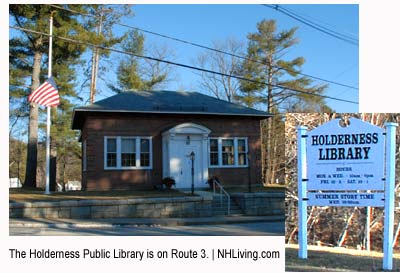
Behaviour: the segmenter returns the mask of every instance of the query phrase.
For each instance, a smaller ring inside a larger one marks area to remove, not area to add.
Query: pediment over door
[[[201,125],[200,125],[193,123],[184,123],[176,126],[163,133],[163,135],[167,135],[184,134],[190,134],[207,135],[212,131],[207,128]]]

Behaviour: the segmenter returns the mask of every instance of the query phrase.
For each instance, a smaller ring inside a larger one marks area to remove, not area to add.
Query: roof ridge
[[[195,91],[175,90],[128,90],[117,94],[99,101],[98,102],[104,101],[105,100],[122,94],[131,93],[139,94],[142,92],[152,93],[153,92],[166,92],[183,93],[198,94],[207,97],[207,98],[216,100],[223,103],[235,105],[235,106],[240,107],[244,109],[248,109],[258,111],[265,112],[245,105],[243,105],[235,102],[227,101],[221,98],[214,97],[203,93],[199,91]],[[97,102],[93,103],[96,104]]]

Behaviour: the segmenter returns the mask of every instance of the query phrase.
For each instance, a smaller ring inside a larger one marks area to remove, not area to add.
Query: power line
[[[184,64],[174,62],[157,58],[141,55],[117,49],[97,45],[82,41],[75,40],[70,38],[63,37],[55,35],[51,35],[55,38],[66,41],[81,44],[92,47],[97,47],[101,49],[132,56],[136,57],[164,63],[185,68],[204,72],[237,79],[264,85],[283,89],[303,94],[321,97],[323,98],[355,104],[358,104],[358,102],[337,98],[325,95],[317,94],[297,89],[275,84],[270,84],[250,79],[240,76],[234,75],[230,75],[223,73],[206,69]],[[15,26],[9,26],[10,28],[15,29],[22,31],[48,36],[51,36],[48,34],[43,32],[37,31]]]
[[[280,10],[281,9],[292,14],[293,15],[301,19],[317,26],[329,32],[331,32],[340,36],[358,43],[358,38],[353,35],[349,35],[341,33],[332,29],[328,28],[309,19],[305,18],[305,16],[302,16],[298,13],[294,12],[294,11],[284,7],[280,6]]]
[[[319,25],[324,28],[327,29],[328,29],[327,27],[333,28],[333,29],[337,27],[333,25],[332,25],[317,18],[311,16],[307,14],[302,13],[298,11],[297,12],[297,13],[292,9],[290,9],[286,6],[285,8],[286,10],[291,12],[297,14],[297,16],[304,19]],[[351,39],[358,41],[358,35],[345,30],[343,30],[343,33],[336,32],[339,33],[341,35],[343,35],[348,37]],[[313,19],[314,21],[314,22],[312,21]],[[325,26],[322,25],[325,24]],[[345,33],[347,34],[342,34]]]
[[[286,9],[280,6],[281,5],[262,4],[263,6],[271,8],[284,14],[306,25],[326,34],[348,43],[358,46],[358,39],[348,36],[327,28],[318,24],[298,15],[297,14]]]
[[[140,28],[131,26],[124,24],[115,22],[117,23],[114,24],[124,27],[140,31],[146,33],[164,38],[197,47],[227,55],[244,60],[265,65],[266,63],[229,52],[228,52],[210,47],[192,42],[162,34]],[[317,80],[344,87],[355,90],[357,90],[360,88],[330,80],[324,79],[320,77],[315,76],[296,71],[297,74]],[[97,18],[99,16],[81,12],[69,9],[62,7],[56,5],[48,4],[49,6],[53,7],[74,13],[92,17]],[[286,70],[284,71],[292,72],[285,68],[280,66],[272,65],[272,68],[281,69]]]
[[[334,30],[325,27],[307,19],[279,5],[272,5],[264,4],[262,5],[276,10],[300,22],[313,28],[326,34],[346,42],[354,45],[358,46],[358,39],[338,32]]]

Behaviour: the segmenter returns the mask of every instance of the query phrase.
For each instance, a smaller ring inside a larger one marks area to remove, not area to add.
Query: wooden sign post
[[[395,185],[395,168],[396,128],[399,125],[396,123],[386,123],[386,165],[385,188],[385,200],[384,223],[384,243],[383,247],[384,251],[383,264],[383,270],[392,270],[393,266],[393,242],[394,220],[394,205],[395,197],[394,193]]]
[[[326,123],[308,132],[306,127],[302,126],[297,127],[298,155],[298,200],[299,258],[307,259],[307,206],[323,206],[384,207],[385,214],[384,229],[384,248],[383,270],[392,270],[393,242],[395,166],[395,143],[397,123],[385,123],[386,131],[381,128],[351,117],[346,124],[339,118]]]

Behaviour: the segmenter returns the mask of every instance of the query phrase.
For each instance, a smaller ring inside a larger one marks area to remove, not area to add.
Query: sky
[[[293,46],[284,58],[288,60],[298,57],[304,57],[306,61],[303,67],[302,73],[356,87],[358,88],[359,76],[359,47],[327,35],[291,18],[286,15],[268,7],[257,4],[225,4],[213,5],[209,4],[197,5],[168,4],[164,5],[159,4],[147,5],[133,5],[134,17],[126,18],[121,23],[210,47],[214,41],[221,41],[231,38],[247,43],[247,35],[251,32],[256,32],[256,24],[264,19],[276,19],[279,30],[286,30],[294,27],[298,28],[296,35],[300,41],[297,45]],[[321,4],[300,4],[296,5],[281,5],[300,15],[338,32],[358,37],[359,33],[359,7],[355,4],[337,4],[333,5]],[[192,65],[199,54],[207,50],[149,34],[145,34],[145,39],[146,46],[152,45],[165,46],[173,52],[174,56],[170,60],[180,63]],[[200,88],[198,75],[191,70],[185,68],[173,67],[174,81],[170,81],[166,89],[171,90],[180,90],[195,91],[208,93]],[[332,84],[330,84],[324,95],[359,102],[358,90],[352,89]],[[326,99],[327,104],[338,112],[358,112],[358,105],[350,103]],[[113,94],[100,81],[98,87],[103,90],[96,99],[104,98]],[[123,27],[117,27],[116,33],[128,30]],[[117,62],[110,66],[110,70],[116,71]],[[324,83],[320,81],[314,81],[319,84]]]
[[[302,73],[340,83],[358,88],[359,76],[359,47],[327,35],[295,20],[282,13],[268,7],[256,4],[138,4],[132,6],[134,16],[124,17],[120,23],[209,47],[213,47],[213,42],[219,42],[232,38],[247,44],[247,35],[252,32],[257,32],[256,24],[264,19],[273,19],[277,21],[278,31],[297,28],[296,35],[300,42],[289,49],[283,59],[291,60],[297,57],[304,57],[306,61],[302,68]],[[338,32],[347,34],[358,38],[359,30],[359,6],[355,4],[328,5],[314,4],[279,5],[297,14]],[[198,55],[210,51],[202,48],[144,32],[145,38],[145,47],[165,47],[173,53],[167,60],[187,65],[199,66],[195,62]],[[172,79],[161,89],[193,91],[211,95],[209,91],[201,87],[199,72],[189,69],[175,66],[171,66]],[[359,94],[357,90],[329,83],[324,95],[351,101],[358,103],[351,103],[329,99],[325,99],[326,103],[337,112],[358,112]],[[111,59],[107,60],[102,59],[101,64],[108,69],[98,81],[96,101],[115,95],[106,84],[117,85],[116,71],[120,60],[127,57],[123,54],[112,53]],[[80,87],[85,80],[78,72],[76,90],[84,100],[76,101],[77,105],[88,104],[89,92],[88,85],[82,92]],[[131,29],[121,26],[115,26],[114,30],[115,34],[119,35]],[[88,50],[85,56],[88,65],[84,65],[81,69],[86,69],[89,64],[92,52]],[[325,82],[316,80],[314,84],[325,84]],[[257,105],[258,109],[265,110],[265,106]],[[11,35],[18,31],[10,30]]]
[[[300,27],[298,32],[301,42],[292,54],[304,56],[307,60],[303,72],[328,78],[348,84],[356,84],[358,80],[358,66],[353,70],[353,64],[358,62],[358,48],[324,35],[278,13],[258,5],[248,8],[241,6],[242,11],[241,16],[248,16],[250,21],[236,19],[225,9],[213,19],[211,11],[198,15],[194,7],[182,14],[170,14],[176,10],[170,6],[161,10],[158,5],[152,7],[140,6],[135,7],[136,16],[132,20],[132,24],[154,31],[158,31],[210,45],[213,39],[224,39],[228,35],[228,30],[239,38],[245,39],[247,33],[255,30],[255,23],[265,17],[271,18],[276,17],[283,28],[295,26]],[[399,112],[399,90],[397,82],[399,71],[398,66],[400,62],[399,43],[398,27],[400,23],[399,9],[400,0],[342,0],[338,2],[359,3],[360,9],[360,108],[360,112]],[[59,249],[60,247],[72,249],[89,247],[101,249],[117,245],[122,248],[143,247],[150,249],[158,249],[174,247],[187,248],[189,239],[165,236],[152,240],[140,237],[130,238],[114,236],[110,237],[53,237],[22,237],[8,236],[8,190],[2,190],[0,199],[3,201],[0,210],[2,216],[0,230],[3,249],[14,248],[26,248],[38,246],[44,248]],[[218,238],[190,237],[190,247],[194,249],[225,247],[229,241],[234,241],[237,248],[250,248],[254,245],[267,245],[284,252],[284,237],[265,236],[252,241],[250,237],[244,238]],[[313,12],[309,5],[289,6],[290,8],[336,26],[337,30],[358,33],[358,15],[356,11],[349,13],[332,9],[323,10],[330,6],[318,7],[322,10]],[[84,260],[73,262],[67,260],[54,263],[45,263],[41,270],[45,272],[63,272],[86,269],[99,272],[132,268],[132,263],[124,263],[89,261]],[[189,264],[194,271],[212,271],[219,266],[235,272],[246,270],[253,270],[265,271],[265,263],[243,262],[233,264],[229,259],[224,263],[206,263],[200,260]],[[162,263],[151,261],[135,264],[135,269],[153,271],[173,266],[175,272],[187,272],[189,263]],[[13,268],[15,272],[28,272],[36,264],[41,267],[44,263],[21,262],[8,259],[3,250],[2,263],[7,268]],[[8,128],[8,92],[0,92],[2,107],[0,107],[0,125],[4,128]],[[7,1],[2,1],[0,5],[2,35],[6,37],[9,32]],[[0,69],[3,75],[7,75],[8,69],[8,42],[2,45]],[[3,182],[8,180],[8,156],[2,156],[0,160],[1,171]],[[279,260],[268,263],[268,269],[277,272],[284,272],[284,257]],[[174,48],[179,61],[190,61],[192,55],[180,49],[175,44]],[[3,129],[0,143],[5,150],[3,154],[8,155],[8,131]],[[185,74],[179,70],[181,80],[186,86],[191,86],[190,73]],[[336,111],[357,111],[345,108],[354,106],[336,102]],[[332,89],[332,96],[336,92],[351,95],[344,88]],[[231,28],[219,28],[227,20],[236,26]],[[2,83],[3,90],[8,90],[7,76]],[[196,31],[188,27],[190,23],[197,26]],[[298,2],[301,0],[291,0],[291,2]],[[210,24],[212,28],[205,28]],[[176,26],[171,29],[171,24]],[[313,0],[307,2],[319,2]]]

